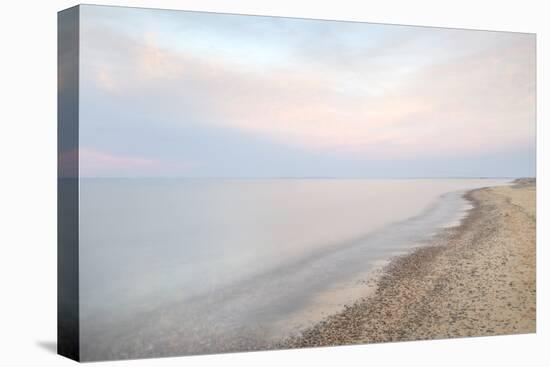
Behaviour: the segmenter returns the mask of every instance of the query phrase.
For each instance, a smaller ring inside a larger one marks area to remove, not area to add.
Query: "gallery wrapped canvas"
[[[535,34],[518,33],[86,5],[61,11],[58,16],[58,353],[79,361],[142,358],[535,332],[536,299],[535,268],[535,92]]]

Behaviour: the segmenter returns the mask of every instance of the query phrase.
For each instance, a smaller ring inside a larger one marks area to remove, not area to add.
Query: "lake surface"
[[[80,279],[81,357],[85,360],[145,357],[218,352],[265,348],[336,311],[366,291],[360,281],[390,258],[424,244],[440,228],[458,224],[469,207],[461,194],[473,188],[505,184],[511,180],[483,179],[352,180],[330,179],[232,180],[172,179],[85,179],[80,180]]]

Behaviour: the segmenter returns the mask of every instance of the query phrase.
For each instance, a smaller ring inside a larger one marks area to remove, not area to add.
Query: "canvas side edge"
[[[80,9],[78,5],[58,13],[58,129],[57,133],[58,141],[58,179],[57,200],[58,210],[57,217],[58,223],[57,262],[57,352],[61,355],[79,361],[80,355],[79,292],[79,190],[78,182],[79,160],[79,38]]]

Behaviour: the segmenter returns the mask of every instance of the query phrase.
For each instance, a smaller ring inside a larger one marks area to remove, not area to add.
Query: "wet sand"
[[[390,262],[378,280],[376,291],[370,296],[360,300],[305,331],[298,336],[285,341],[280,347],[291,348],[461,337],[527,333],[536,332],[536,273],[535,218],[536,186],[532,179],[520,179],[512,186],[479,189],[468,192],[465,196],[474,206],[459,226],[443,231],[428,245]]]

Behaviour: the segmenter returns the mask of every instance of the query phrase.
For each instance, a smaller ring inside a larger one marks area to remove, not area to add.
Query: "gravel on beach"
[[[535,208],[536,186],[534,180],[521,179],[511,186],[493,187],[474,190],[464,195],[474,206],[461,225],[444,231],[436,237],[432,243],[407,255],[396,258],[387,267],[377,283],[377,290],[372,295],[344,308],[340,313],[329,316],[323,321],[304,331],[298,336],[285,341],[280,347],[290,348],[463,337],[527,333],[535,332],[536,326],[536,227]]]

